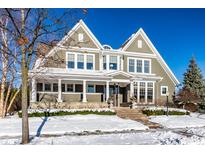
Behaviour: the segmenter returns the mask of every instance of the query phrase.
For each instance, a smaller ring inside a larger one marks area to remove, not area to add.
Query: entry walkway
[[[161,128],[163,127],[160,124],[149,121],[149,119],[145,114],[144,115],[140,109],[131,109],[127,107],[120,107],[118,108],[114,108],[116,112],[118,117],[125,119],[129,119],[140,122],[145,125],[152,129]]]

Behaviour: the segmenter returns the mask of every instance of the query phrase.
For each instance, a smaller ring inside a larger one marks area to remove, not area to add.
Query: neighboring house
[[[135,33],[118,49],[112,49],[112,47],[108,45],[102,45],[81,19],[66,36],[53,48],[47,52],[46,56],[37,60],[33,69],[28,72],[31,79],[31,102],[84,102],[106,102],[110,96],[116,93],[118,94],[118,105],[122,103],[126,103],[130,101],[130,97],[134,96],[139,104],[163,104],[166,100],[168,95],[169,100],[171,100],[176,86],[179,82],[151,42],[141,27],[136,33]]]

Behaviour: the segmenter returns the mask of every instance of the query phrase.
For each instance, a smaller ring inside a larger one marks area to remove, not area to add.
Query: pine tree
[[[194,57],[191,58],[193,59],[191,59],[187,70],[184,74],[183,86],[184,86],[183,88],[195,93],[199,96],[201,96],[203,92],[205,86],[204,85],[203,75],[202,74],[200,69],[197,65]]]

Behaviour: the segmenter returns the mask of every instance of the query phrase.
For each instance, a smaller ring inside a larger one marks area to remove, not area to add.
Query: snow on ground
[[[112,134],[96,135],[74,136],[65,135],[58,137],[35,137],[31,140],[30,144],[39,145],[43,144],[44,145],[156,145],[154,144],[161,145],[185,145],[189,144],[196,145],[200,144],[203,145],[205,144],[205,136],[200,136],[200,137],[196,134],[189,135],[185,134],[181,134],[180,131],[176,131],[168,130],[170,131],[160,130],[152,131],[148,130],[150,131],[144,131],[132,133],[122,133]],[[5,139],[0,139],[0,144],[20,144],[20,137],[15,137],[17,138]],[[197,128],[195,128],[195,133],[199,129],[205,133],[205,129]],[[188,129],[183,131],[185,132],[192,131],[192,127]]]
[[[167,128],[179,128],[196,127],[204,127],[205,125],[205,117],[204,115],[196,114],[189,114],[191,115],[175,116],[150,116],[150,120],[153,122],[154,122],[158,123]]]
[[[37,117],[33,118],[29,118],[29,120],[30,134],[39,136],[41,134],[62,134],[75,132],[76,133],[85,132],[83,131],[94,132],[100,130],[101,132],[108,131],[112,131],[135,130],[144,130],[149,128],[140,123],[135,121],[122,119],[116,116],[104,115],[72,115],[70,116],[58,116],[46,118],[41,118]],[[5,119],[0,119],[0,136],[16,136],[21,135],[21,119],[19,118],[7,118]]]

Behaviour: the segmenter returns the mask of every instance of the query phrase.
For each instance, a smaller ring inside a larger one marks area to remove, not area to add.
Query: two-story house
[[[129,102],[130,98],[134,96],[139,104],[158,104],[166,102],[167,96],[171,101],[176,86],[179,82],[141,27],[136,33],[132,34],[128,40],[118,49],[112,49],[112,47],[108,45],[101,45],[101,44],[82,20],[80,20],[60,42],[53,48],[48,51],[45,57],[42,57],[37,60],[33,69],[28,72],[31,80],[31,102],[40,102],[44,101],[55,102],[80,102],[84,103],[89,102],[106,102],[112,94],[117,93],[118,95],[118,105]]]

